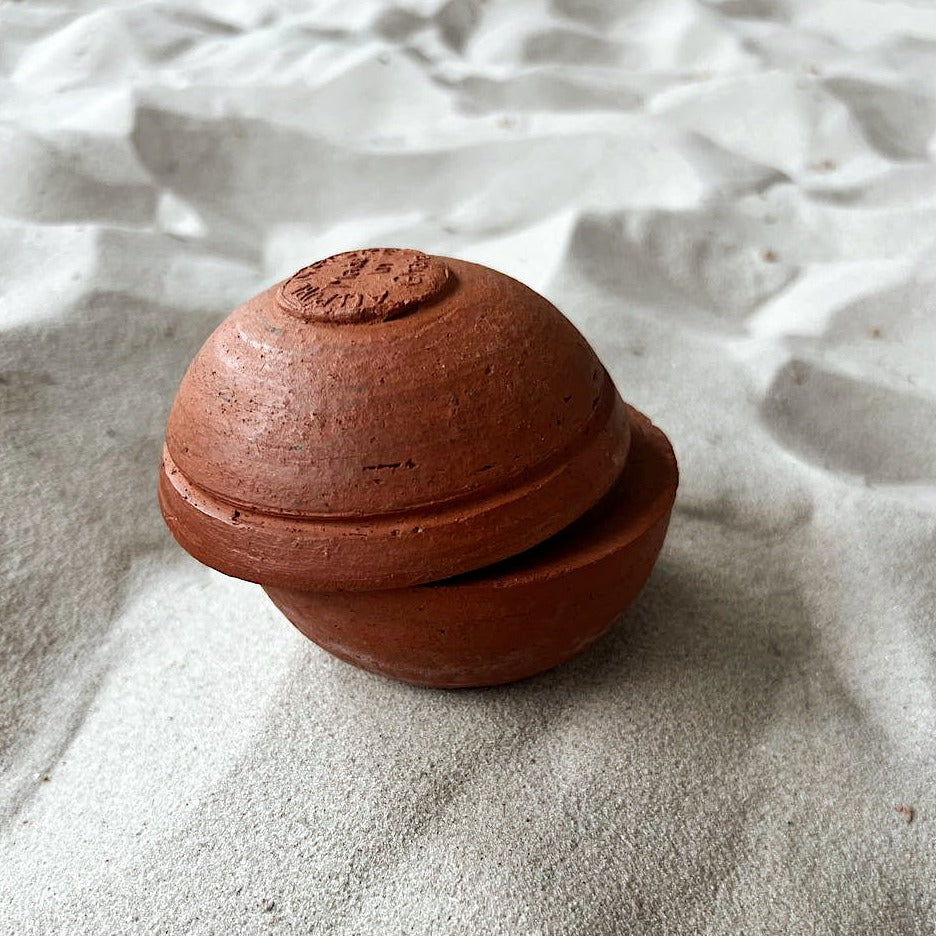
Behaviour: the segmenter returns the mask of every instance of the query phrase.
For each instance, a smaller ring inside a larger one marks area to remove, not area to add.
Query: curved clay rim
[[[271,599],[303,634],[341,659],[380,674],[419,685],[448,688],[493,685],[527,677],[566,661],[600,636],[637,595],[648,577],[664,540],[678,483],[678,469],[669,439],[642,414],[629,407],[632,433],[629,463],[608,495],[572,525],[534,548],[489,567],[442,581],[417,587],[362,593],[332,593],[266,588]]]
[[[539,543],[578,518],[583,490],[594,490],[599,499],[609,490],[625,463],[630,440],[625,407],[609,378],[594,416],[573,452],[561,452],[510,487],[489,492],[484,498],[447,502],[416,511],[370,517],[299,517],[278,515],[235,506],[193,485],[175,465],[164,447],[158,491],[162,513],[175,539],[196,559],[227,574],[268,586],[326,591],[394,588],[434,581],[488,565]]]
[[[678,468],[671,444],[666,436],[647,416],[630,405],[626,405],[631,429],[631,447],[627,465],[605,497],[574,522],[549,539],[521,553],[487,567],[423,586],[423,589],[465,589],[475,587],[509,588],[548,580],[590,566],[627,547],[672,508],[678,483]]]

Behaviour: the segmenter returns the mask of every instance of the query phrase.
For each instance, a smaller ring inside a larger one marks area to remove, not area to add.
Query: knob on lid
[[[339,254],[309,266],[238,307],[209,337],[186,372],[168,419],[159,501],[174,536],[198,559],[229,574],[273,586],[324,590],[385,588],[429,582],[495,562],[548,538],[598,501],[622,471],[630,438],[624,407],[606,372],[583,337],[546,299],[510,277],[478,265],[408,250],[381,248]]]
[[[322,260],[302,269],[281,284],[276,293],[276,301],[286,311],[305,322],[354,323],[385,320],[396,316],[417,305],[430,301],[444,290],[449,279],[449,269],[443,261],[417,251],[388,248],[375,248],[339,254]]]

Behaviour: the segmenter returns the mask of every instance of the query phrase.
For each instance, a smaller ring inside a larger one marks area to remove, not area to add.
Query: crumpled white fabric
[[[479,934],[751,933],[908,934],[934,932],[936,713],[936,8],[929,2],[858,0],[408,0],[0,3],[0,933],[192,933]],[[683,478],[662,560],[636,606],[586,655],[537,679],[491,691],[431,692],[391,683],[333,660],[296,633],[255,586],[225,578],[191,561],[166,534],[154,498],[163,420],[186,364],[213,326],[240,301],[313,259],[360,245],[403,245],[491,264],[550,296],[594,344],[623,394],[672,436]]]

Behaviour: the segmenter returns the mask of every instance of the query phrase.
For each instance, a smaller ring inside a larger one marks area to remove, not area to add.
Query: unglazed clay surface
[[[303,321],[340,324],[387,320],[438,297],[450,281],[448,268],[442,260],[417,251],[392,248],[375,248],[344,253],[317,262],[300,270],[282,284],[276,292],[277,301],[283,309]]]
[[[195,557],[228,574],[258,582],[301,632],[342,659],[384,675],[429,687],[488,686],[522,678],[559,664],[596,639],[640,591],[662,546],[677,485],[676,463],[668,440],[646,417],[624,404],[588,343],[548,300],[507,276],[475,264],[401,249],[375,248],[336,255],[306,267],[237,308],[209,337],[187,371],[169,416],[158,490],[164,517],[177,540]]]
[[[490,685],[527,677],[563,662],[593,642],[636,597],[650,573],[666,533],[678,481],[676,461],[666,436],[641,414],[631,408],[632,442],[627,467],[605,498],[569,528],[536,548],[492,567],[442,582],[418,587],[360,593],[322,593],[266,588],[272,600],[305,635],[344,660],[390,677],[426,686],[455,687]]]
[[[605,370],[581,335],[546,299],[510,277],[478,265],[408,250],[380,248],[341,254],[307,267],[239,307],[208,339],[186,373],[169,416],[159,490],[164,517],[179,542],[198,559],[226,573],[279,588],[373,590],[424,583],[480,568],[532,547],[571,523],[610,490],[626,460],[630,434],[624,407]]]

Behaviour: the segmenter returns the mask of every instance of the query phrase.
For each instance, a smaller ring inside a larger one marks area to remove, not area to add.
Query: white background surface
[[[936,8],[932,3],[861,0],[546,0],[202,3],[0,3],[0,933],[207,933],[934,933],[936,701],[936,263]],[[334,661],[298,635],[254,586],[225,578],[194,563],[168,538],[155,505],[155,478],[166,411],[187,362],[210,330],[236,303],[309,261],[342,249],[373,244],[410,246],[492,264],[549,295],[592,341],[624,395],[671,434],[683,480],[664,556],[639,602],[606,639],[569,666],[507,689],[437,694],[390,683]]]

